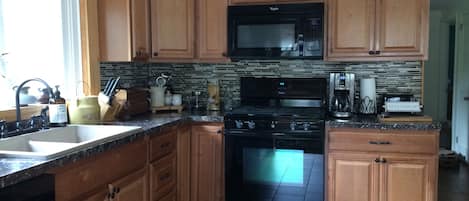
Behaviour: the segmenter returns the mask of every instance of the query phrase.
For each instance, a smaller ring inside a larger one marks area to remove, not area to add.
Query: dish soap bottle
[[[52,102],[49,106],[49,118],[50,126],[53,127],[62,127],[66,126],[68,121],[67,112],[67,108],[65,99],[60,96],[59,85],[55,85],[56,89],[54,93],[55,98],[53,104]]]

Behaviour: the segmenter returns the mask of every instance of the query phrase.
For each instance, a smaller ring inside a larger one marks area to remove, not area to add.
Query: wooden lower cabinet
[[[216,124],[214,125],[194,125],[192,128],[192,143],[191,147],[192,151],[191,178],[191,201],[224,201],[224,163],[223,134],[222,136],[223,128],[223,124]]]
[[[84,198],[77,199],[76,201],[148,201],[148,185],[147,172],[146,168],[131,174],[107,186],[104,186],[94,193]],[[110,195],[111,190],[115,192],[113,196]]]
[[[436,201],[438,166],[438,130],[418,132],[419,131],[397,131],[387,132],[376,130],[374,135],[367,129],[362,130],[358,129],[348,130],[341,129],[328,132],[327,177],[327,201]],[[421,150],[426,150],[424,154],[416,154],[414,149],[396,149],[403,146],[400,139],[395,137],[395,135],[400,135],[414,140],[406,142],[408,146],[412,146],[413,142],[417,146],[424,146]],[[416,137],[421,135],[423,140],[428,138],[435,139],[434,143],[430,143],[422,144]],[[375,148],[368,146],[358,144],[355,146],[349,143],[363,141],[370,142]],[[336,137],[346,133],[350,134],[342,137],[348,140],[340,140]],[[379,144],[373,143],[379,138],[378,142],[388,142]],[[364,132],[370,138],[365,140]],[[403,153],[407,150],[410,153]]]
[[[117,190],[116,197],[115,201],[148,201],[148,181],[147,172],[146,168],[141,170],[122,179],[114,183],[113,185]]]
[[[395,154],[397,155],[383,155],[381,158],[387,162],[382,164],[381,171],[381,191],[380,200],[383,201],[400,201],[404,200],[419,201],[436,201],[436,190],[435,186],[437,185],[436,179],[436,158],[422,155],[423,156],[406,156]]]
[[[341,153],[331,153],[329,156],[328,172],[329,184],[329,201],[378,201],[378,192],[377,194],[378,187],[379,165],[373,161],[378,158],[378,154],[363,154]]]
[[[165,128],[158,133],[126,145],[97,155],[49,172],[55,175],[56,201],[224,201],[224,164],[223,123],[213,123],[203,124],[199,123],[193,125],[187,124]]]
[[[176,188],[177,168],[177,162],[175,153],[173,153],[157,161],[150,164],[150,196],[152,201],[156,201],[161,199],[172,192]]]
[[[178,131],[177,142],[177,201],[190,201],[190,190],[191,186],[190,179],[191,163],[190,165],[191,153],[191,126],[184,126]]]

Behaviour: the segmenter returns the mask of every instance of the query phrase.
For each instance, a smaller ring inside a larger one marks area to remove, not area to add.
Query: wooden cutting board
[[[426,123],[430,123],[433,121],[431,116],[402,116],[386,117],[382,117],[380,116],[379,118],[380,122],[413,122]]]

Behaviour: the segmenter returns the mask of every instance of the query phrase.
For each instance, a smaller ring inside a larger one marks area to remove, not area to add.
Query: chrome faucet
[[[16,90],[16,95],[15,99],[16,107],[16,127],[17,131],[20,131],[22,129],[21,125],[22,117],[21,119],[20,102],[19,98],[20,94],[20,91],[23,86],[29,82],[34,81],[40,82],[40,83],[44,84],[49,92],[49,103],[52,97],[53,100],[55,98],[51,87],[43,80],[39,78],[35,78],[33,79],[29,79],[20,84]]]

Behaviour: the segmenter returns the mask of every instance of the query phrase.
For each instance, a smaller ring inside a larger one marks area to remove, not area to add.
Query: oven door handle
[[[285,133],[272,133],[272,136],[285,136]]]

